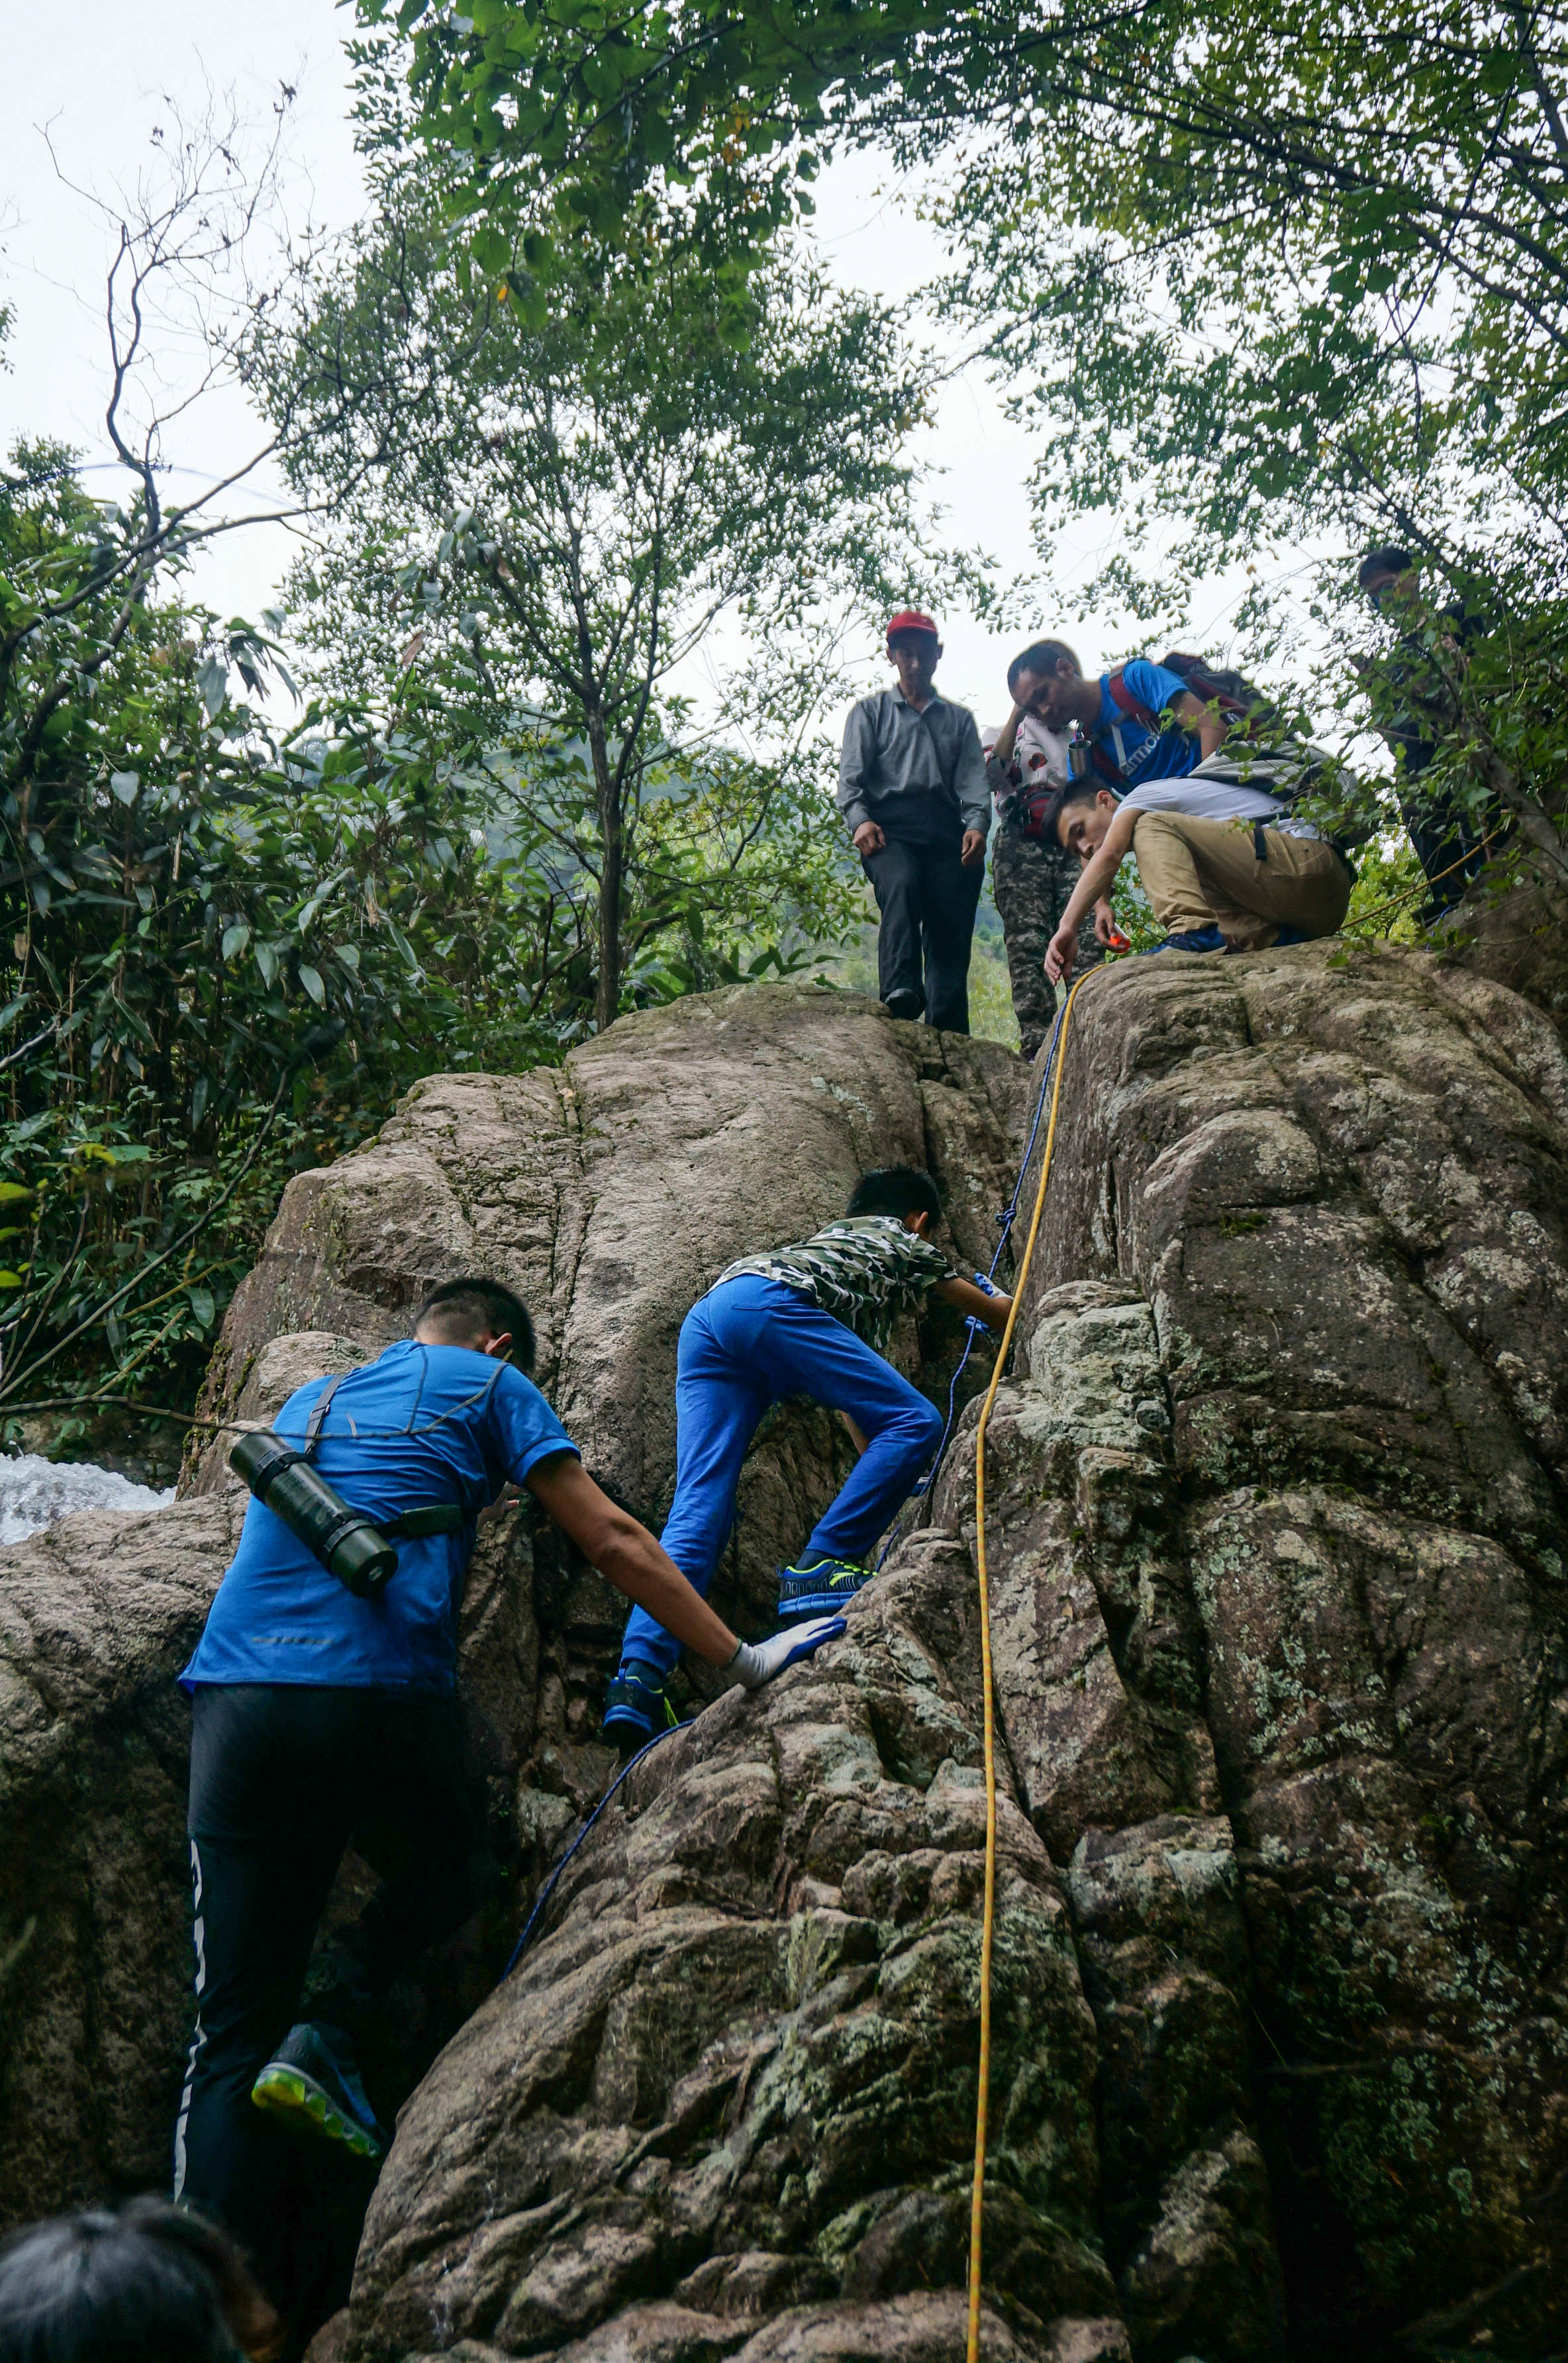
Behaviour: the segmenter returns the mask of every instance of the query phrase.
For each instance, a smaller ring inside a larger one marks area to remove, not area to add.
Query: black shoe
[[[874,1570],[864,1564],[835,1558],[816,1560],[809,1568],[790,1567],[779,1569],[778,1621],[781,1626],[801,1620],[837,1614],[873,1579]]]
[[[347,2047],[335,2044],[326,2029],[310,2022],[293,2025],[276,2053],[258,2075],[251,2091],[253,2104],[304,2131],[313,2131],[342,2146],[354,2155],[379,2165],[386,2151],[387,2138],[377,2123],[356,2065]]]
[[[918,1022],[924,1014],[924,997],[911,988],[900,988],[886,995],[884,1004],[895,1017],[911,1022]]]
[[[601,1737],[617,1747],[624,1756],[635,1754],[662,1732],[675,1725],[679,1719],[668,1697],[664,1681],[653,1667],[635,1659],[614,1677],[608,1686]]]

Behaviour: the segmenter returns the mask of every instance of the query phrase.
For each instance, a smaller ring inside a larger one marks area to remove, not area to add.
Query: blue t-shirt
[[[1134,716],[1124,713],[1110,693],[1110,675],[1100,676],[1100,711],[1091,736],[1103,747],[1131,784],[1158,778],[1182,776],[1192,771],[1202,757],[1196,733],[1174,726],[1162,732],[1151,731]],[[1136,660],[1121,668],[1123,688],[1157,717],[1189,688],[1182,675],[1144,660]]]
[[[458,1618],[478,1514],[509,1481],[521,1482],[543,1459],[576,1448],[539,1391],[518,1370],[467,1348],[401,1341],[339,1381],[313,1456],[313,1466],[350,1504],[376,1521],[435,1503],[456,1503],[466,1514],[460,1532],[395,1540],[399,1568],[376,1602],[351,1594],[262,1502],[249,1501],[238,1548],[224,1578],[182,1685],[268,1683],[448,1690],[453,1686]],[[303,1442],[309,1414],[327,1381],[322,1377],[296,1389],[271,1425],[292,1442]]]

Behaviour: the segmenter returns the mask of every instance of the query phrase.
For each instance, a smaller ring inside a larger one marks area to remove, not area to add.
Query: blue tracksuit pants
[[[936,1409],[882,1357],[799,1291],[747,1274],[720,1284],[692,1308],[682,1325],[677,1359],[677,1492],[660,1540],[668,1555],[705,1597],[733,1523],[740,1470],[752,1436],[770,1403],[799,1393],[851,1415],[869,1445],[801,1553],[801,1565],[827,1557],[861,1560],[891,1519],[939,1444],[944,1422]],[[640,1607],[630,1617],[621,1657],[668,1672],[675,1666],[681,1646]]]

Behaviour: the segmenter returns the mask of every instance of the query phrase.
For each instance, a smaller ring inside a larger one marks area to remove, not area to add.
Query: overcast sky
[[[171,104],[199,118],[209,90],[265,123],[282,83],[293,88],[284,184],[289,218],[341,227],[360,210],[364,193],[348,116],[349,83],[340,43],[350,18],[326,0],[270,0],[266,9],[217,10],[192,0],[77,0],[65,20],[23,0],[0,0],[7,72],[0,84],[0,294],[16,315],[0,397],[0,449],[19,434],[48,434],[75,442],[91,463],[105,460],[103,281],[111,250],[112,225],[58,175],[46,132],[67,180],[109,198],[149,169],[154,128],[172,123]],[[1034,574],[1024,486],[1032,457],[1028,439],[1011,426],[977,371],[943,389],[938,421],[923,454],[944,467],[939,491],[955,540],[985,549],[1005,571]],[[933,240],[870,160],[854,160],[820,183],[817,228],[833,269],[846,281],[898,296],[922,285],[941,260]],[[198,593],[221,612],[254,615],[271,602],[289,552],[286,535],[272,527],[234,537],[203,564]],[[969,615],[943,617],[946,654],[940,686],[991,721],[1005,713],[1004,668],[1021,636],[990,637]],[[229,470],[259,437],[241,400],[234,394],[202,405],[169,438],[169,453],[187,472],[178,488]],[[1237,582],[1207,586],[1193,621],[1196,644],[1219,651]],[[1055,588],[1069,604],[1072,585],[1089,577],[1101,554],[1092,527],[1055,567]],[[1100,646],[1049,597],[1031,629],[1065,628],[1090,664],[1130,650]],[[170,374],[195,367],[196,354],[169,344]],[[866,686],[889,677],[873,647],[866,651]],[[87,482],[110,489],[108,471]]]

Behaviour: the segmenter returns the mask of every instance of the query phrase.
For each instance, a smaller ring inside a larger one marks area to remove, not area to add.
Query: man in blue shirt
[[[1226,734],[1226,721],[1189,691],[1182,674],[1142,658],[1129,662],[1117,672],[1086,680],[1072,651],[1060,641],[1043,640],[1028,653],[1040,662],[1015,683],[1015,702],[1032,710],[1048,727],[1066,731],[1075,725],[1105,766],[1103,776],[1110,785],[1127,787],[1155,779],[1185,776],[1219,748]]]
[[[264,2247],[270,2231],[248,2186],[256,2107],[313,2128],[373,2161],[384,2146],[353,2056],[354,2024],[404,1964],[461,1923],[476,1902],[469,1871],[477,1834],[460,1755],[454,1689],[458,1618],[478,1517],[512,1483],[525,1486],[593,1566],[700,1655],[754,1688],[844,1627],[830,1617],[756,1647],[737,1642],[650,1535],[594,1484],[552,1409],[525,1375],[535,1346],[527,1310],[509,1290],[489,1280],[456,1279],[436,1289],[420,1310],[414,1336],[339,1381],[314,1380],[290,1396],[273,1427],[298,1444],[326,1390],[331,1397],[309,1456],[319,1475],[375,1522],[399,1529],[397,1570],[378,1598],[351,1594],[261,1501],[249,1503],[240,1542],[182,1682],[193,1698],[190,1813],[198,2016],[175,2137],[174,2195]],[[369,1818],[396,1826],[403,1858],[353,1927],[313,1969],[312,2017],[293,2026],[318,1923],[350,1835]]]

